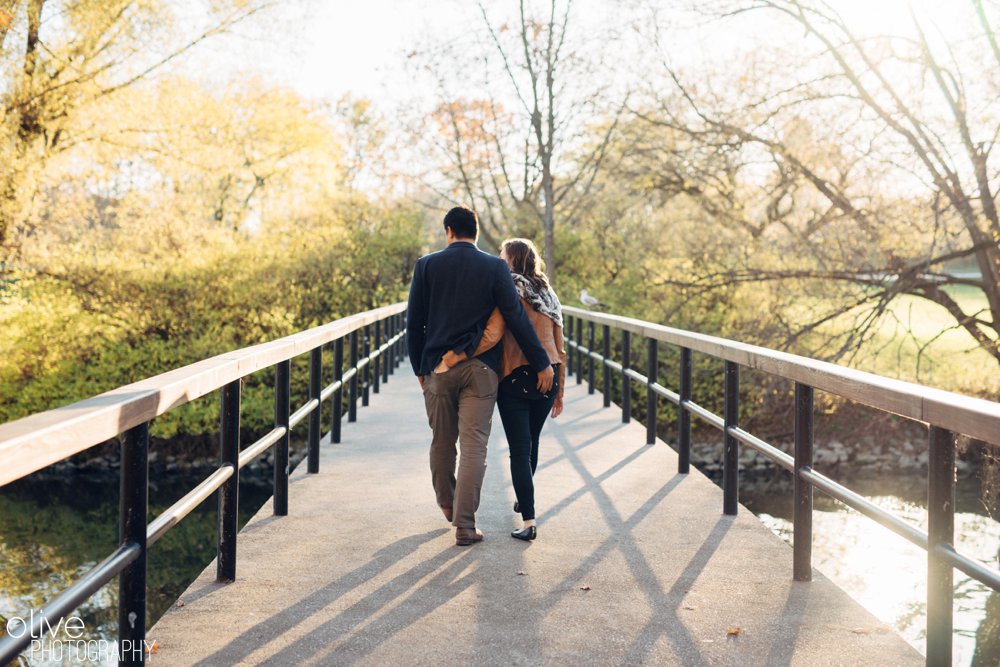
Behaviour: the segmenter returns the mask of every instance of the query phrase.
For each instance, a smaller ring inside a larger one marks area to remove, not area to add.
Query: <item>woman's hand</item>
[[[563,397],[559,396],[554,401],[551,413],[551,417],[554,418],[558,417],[563,411]]]
[[[544,371],[538,372],[537,388],[540,393],[545,394],[551,390],[554,379],[554,373],[553,366],[549,365]]]

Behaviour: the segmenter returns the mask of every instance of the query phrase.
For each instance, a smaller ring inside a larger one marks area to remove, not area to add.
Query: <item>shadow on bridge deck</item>
[[[545,427],[536,481],[540,537],[531,544],[507,536],[514,524],[505,439],[496,416],[478,522],[487,539],[482,544],[460,549],[435,504],[428,467],[429,432],[415,378],[397,374],[344,431],[344,444],[323,446],[320,475],[307,475],[303,464],[292,476],[289,517],[273,518],[269,502],[239,536],[237,582],[225,585],[214,584],[214,562],[147,635],[160,645],[151,662],[170,665],[429,664],[886,665],[923,664],[922,657],[819,573],[811,584],[791,582],[792,550],[741,506],[739,517],[723,517],[721,491],[699,473],[676,476],[676,456],[664,443],[646,447],[644,427],[620,424],[620,412],[573,383],[567,390],[565,414]]]

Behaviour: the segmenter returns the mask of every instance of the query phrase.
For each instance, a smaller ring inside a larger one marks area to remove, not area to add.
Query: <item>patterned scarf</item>
[[[512,277],[519,296],[523,298],[537,311],[548,317],[561,327],[563,326],[563,321],[560,302],[555,292],[550,288],[538,291],[528,278],[520,274],[511,272]]]

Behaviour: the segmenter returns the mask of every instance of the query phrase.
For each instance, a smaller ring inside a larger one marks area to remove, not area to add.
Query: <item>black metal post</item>
[[[319,462],[321,431],[321,404],[319,404],[322,387],[322,347],[317,347],[310,351],[309,393],[309,401],[316,400],[318,405],[309,416],[308,437],[308,451],[307,472],[312,474],[319,473]]]
[[[813,486],[801,477],[801,470],[813,466],[813,439],[814,391],[812,387],[796,382],[794,398],[795,403],[794,422],[794,450],[795,472],[793,482],[793,577],[794,581],[812,581],[811,553],[812,535]]]
[[[394,326],[395,322],[394,316],[390,316],[386,318],[384,327],[385,335],[385,339],[387,344],[386,355],[386,359],[383,365],[383,384],[387,383],[389,375],[392,371],[395,361],[395,343],[390,342],[395,335],[395,330]]]
[[[348,401],[348,422],[356,422],[357,418],[358,378],[356,371],[349,380]],[[350,351],[349,352],[349,370],[357,368],[359,352],[358,349],[358,332],[355,330],[350,333],[349,338]]]
[[[140,555],[122,571],[119,578],[119,606],[118,610],[119,652],[119,665],[141,665],[145,657],[146,616],[147,540],[149,424],[145,422],[123,433],[121,447],[119,540],[122,545],[131,543],[139,545]]]
[[[690,470],[691,430],[691,416],[685,405],[685,401],[690,401],[692,397],[692,350],[683,346],[680,350],[680,371],[679,394],[678,423],[678,474],[688,474]]]
[[[593,321],[588,321],[588,394],[595,394],[595,367],[593,354],[595,350],[595,326]]]
[[[622,423],[630,423],[631,419],[631,380],[625,372],[630,369],[631,357],[630,332],[626,330],[622,330],[622,364],[621,382],[622,400],[621,404],[622,408]]]
[[[567,341],[567,361],[568,365],[567,370],[567,377],[572,376],[574,372],[574,354],[573,350],[569,349],[568,343],[573,341],[573,334],[574,318],[568,315],[565,322],[566,326],[564,330]]]
[[[275,443],[274,456],[274,481],[273,510],[275,515],[284,516],[288,514],[288,486],[289,464],[290,431],[289,427],[290,407],[290,360],[284,360],[275,365],[275,428],[284,427],[285,431],[281,438]]]
[[[372,377],[372,367],[370,359],[364,368],[362,386],[362,407],[366,407],[369,405],[371,381]],[[363,343],[363,358],[368,359],[372,351],[371,338],[371,326],[367,324],[364,328]]]
[[[928,553],[926,665],[950,665],[952,660],[953,624],[953,567],[936,556],[933,551],[940,545],[948,547],[952,546],[954,539],[955,487],[955,457],[954,434],[946,429],[932,426],[929,433],[928,490]]]
[[[343,391],[342,386],[333,391],[332,401],[331,443],[341,443],[341,428],[343,405]],[[341,381],[343,376],[344,341],[342,337],[336,340],[334,346],[334,371],[333,378],[334,382]]]
[[[375,359],[373,363],[374,364],[372,376],[373,393],[378,394],[380,390],[381,373],[382,359],[380,353]],[[382,336],[381,335],[381,320],[375,322],[374,329],[374,339],[371,347],[374,352],[378,352],[381,345]]]
[[[382,371],[382,383],[384,384],[388,382],[392,355],[392,345],[387,344],[385,353],[386,357],[381,365]],[[384,339],[385,343],[388,343],[391,339],[393,335],[391,328],[390,320],[386,319],[384,326]],[[380,323],[376,325],[377,332]]]
[[[647,395],[646,444],[650,445],[655,444],[656,439],[657,417],[657,396],[652,386],[656,382],[658,373],[658,345],[656,340],[652,338],[647,338],[647,360],[648,364],[647,373],[647,382],[646,393]]]
[[[399,337],[399,342],[395,344],[399,346],[399,348],[396,353],[396,367],[398,368],[407,356],[406,345],[406,313],[401,313],[395,317],[399,318],[399,325],[395,328],[404,335]]]
[[[403,347],[404,336],[402,335],[404,331],[403,326],[403,315],[400,314],[395,317],[395,322],[394,329],[398,338],[395,345],[396,349],[394,353],[394,368],[397,368],[404,361],[405,351]]]
[[[240,442],[240,413],[242,380],[236,380],[224,386],[221,391],[220,422],[220,466],[232,466],[233,474],[219,489],[218,506],[217,581],[223,583],[235,581],[238,522],[239,462]]]
[[[736,515],[738,504],[738,440],[729,434],[729,428],[738,426],[739,402],[739,364],[728,361],[725,364],[725,392],[724,425],[725,429],[724,446],[723,477],[724,505],[723,510],[725,515]]]
[[[603,403],[603,407],[610,407],[611,403],[611,370],[607,363],[611,357],[611,350],[610,329],[610,325],[603,325],[602,332],[602,352],[604,360],[602,364],[603,368],[603,383],[602,381]]]
[[[581,384],[583,380],[583,353],[581,347],[583,343],[583,320],[580,318],[576,318],[576,339],[578,347],[577,348],[577,372],[576,383]]]

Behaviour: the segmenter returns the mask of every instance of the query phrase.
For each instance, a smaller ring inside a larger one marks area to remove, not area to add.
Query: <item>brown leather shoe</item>
[[[453,508],[449,506],[440,506],[441,509],[447,521],[450,522],[453,520]]]
[[[483,533],[479,529],[473,528],[462,528],[460,527],[456,529],[456,546],[468,546],[474,544],[472,543],[483,541],[484,537]]]

